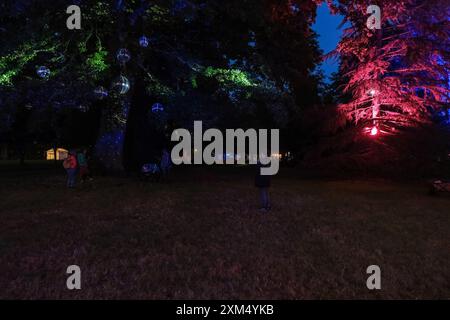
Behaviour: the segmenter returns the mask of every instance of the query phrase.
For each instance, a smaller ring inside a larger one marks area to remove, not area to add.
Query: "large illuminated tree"
[[[315,14],[316,1],[272,0],[207,0],[159,0],[151,1],[129,0],[102,1],[84,0],[75,1],[59,0],[48,2],[33,0],[1,1],[0,86],[7,92],[16,94],[19,98],[5,99],[12,115],[25,105],[31,104],[30,117],[42,119],[55,133],[55,145],[62,134],[59,117],[69,118],[88,109],[100,118],[96,154],[110,169],[121,168],[123,163],[133,168],[152,157],[152,148],[158,152],[165,134],[174,126],[191,126],[194,119],[203,120],[207,126],[285,126],[294,113],[316,102],[318,78],[313,72],[320,59],[320,53],[315,36],[310,27]],[[67,30],[66,25],[66,7],[73,4],[80,5],[82,14],[82,30]],[[164,117],[173,121],[164,124],[150,109],[156,102],[165,106]],[[116,59],[119,48],[126,48],[130,55],[130,61],[121,63]],[[92,92],[101,86],[110,92],[108,96],[98,101]],[[46,66],[50,72],[49,76],[41,78],[35,73],[39,66]],[[111,91],[112,83],[121,76],[129,81],[120,83]],[[52,117],[36,116],[45,112]],[[139,40],[146,35],[145,45]]]
[[[375,134],[379,132],[392,133],[405,126],[412,126],[429,121],[431,113],[448,105],[449,85],[448,78],[450,67],[450,8],[448,0],[406,0],[398,1],[340,0],[337,6],[331,5],[334,10],[344,15],[350,27],[346,29],[342,40],[336,51],[342,58],[341,75],[347,79],[345,91],[351,94],[352,98],[349,103],[342,104],[341,108],[349,118],[357,123],[367,123],[370,133]],[[381,29],[370,30],[367,25],[368,14],[367,9],[370,5],[378,5],[381,9]]]

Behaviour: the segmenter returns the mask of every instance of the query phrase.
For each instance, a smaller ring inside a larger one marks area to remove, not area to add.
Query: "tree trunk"
[[[101,120],[99,136],[95,145],[94,156],[97,161],[99,161],[105,170],[115,172],[124,170],[123,163],[124,144],[125,140],[126,124],[118,125],[114,129],[110,129],[111,126],[108,122],[106,115],[106,110],[103,110]],[[125,98],[123,104],[122,117],[128,120],[129,101]]]
[[[23,149],[20,152],[20,162],[19,160],[20,166],[24,166],[25,164],[25,153]]]
[[[54,154],[54,161],[53,161],[55,168],[57,165],[57,146],[55,145],[53,146]]]
[[[2,144],[1,146],[0,155],[0,159],[3,160],[7,160],[8,158],[8,145],[6,144]]]

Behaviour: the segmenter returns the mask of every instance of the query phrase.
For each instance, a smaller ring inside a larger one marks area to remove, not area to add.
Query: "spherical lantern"
[[[79,105],[78,108],[81,112],[85,113],[89,111],[89,107],[85,105]]]
[[[128,79],[124,76],[120,76],[114,81],[112,85],[112,89],[120,94],[125,94],[129,91],[130,87],[130,83]]]
[[[139,45],[144,48],[147,48],[149,45],[150,40],[149,39],[147,36],[144,35],[140,37],[139,41]]]
[[[125,64],[130,61],[131,57],[131,55],[129,51],[127,49],[123,48],[121,49],[119,49],[116,55],[116,57],[119,63],[121,64]]]
[[[104,87],[100,86],[94,90],[94,94],[97,99],[101,100],[107,97],[109,93],[108,92]]]
[[[38,68],[37,71],[38,76],[44,79],[46,79],[50,76],[50,72],[49,68],[45,67],[46,66],[42,66]]]
[[[165,111],[164,110],[164,106],[160,103],[157,103],[153,104],[153,105],[151,109],[153,113],[157,113]]]

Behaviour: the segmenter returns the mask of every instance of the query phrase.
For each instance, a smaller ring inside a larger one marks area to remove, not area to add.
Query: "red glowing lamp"
[[[370,134],[370,135],[374,136],[378,135],[379,131],[379,129],[375,126],[371,129]]]

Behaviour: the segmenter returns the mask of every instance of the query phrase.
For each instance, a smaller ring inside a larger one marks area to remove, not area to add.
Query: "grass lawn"
[[[285,169],[272,182],[273,211],[262,215],[257,209],[257,194],[253,184],[253,172],[244,168],[208,169],[194,168],[182,169],[175,172],[170,183],[158,184],[143,184],[135,179],[122,177],[98,177],[91,185],[72,190],[65,189],[63,170],[48,168],[44,170],[0,171],[0,298],[51,298],[224,299],[397,298],[450,298],[450,196],[429,197],[422,182],[393,182],[381,180],[303,180],[290,169]],[[366,286],[366,267],[374,264],[380,266],[382,274],[382,291],[369,291]],[[82,290],[66,290],[66,267],[73,264],[80,265],[82,272]]]

